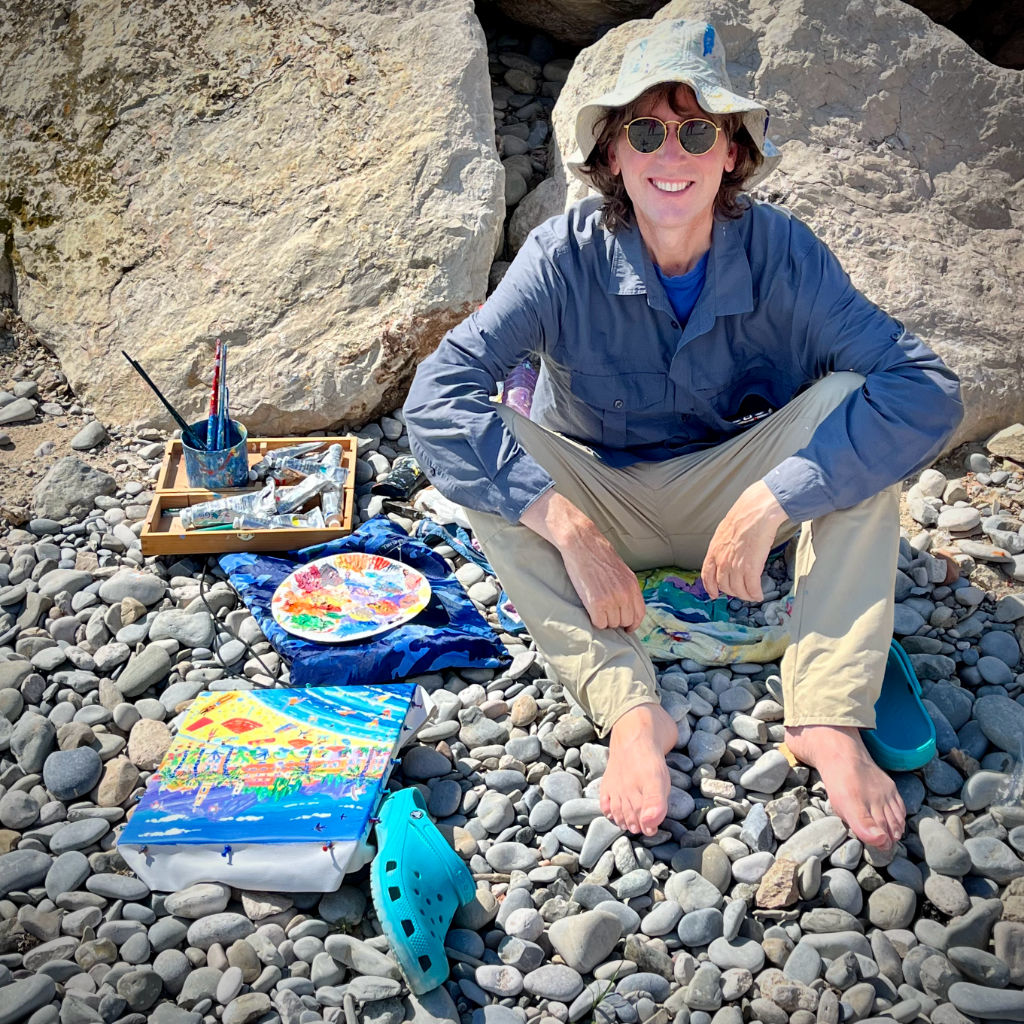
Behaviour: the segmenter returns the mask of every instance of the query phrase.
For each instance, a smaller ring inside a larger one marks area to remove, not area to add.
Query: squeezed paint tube
[[[300,477],[317,476],[324,477],[337,486],[342,486],[347,476],[347,470],[338,466],[328,466],[312,459],[298,459],[289,457],[276,460],[274,467],[275,472],[280,471]]]
[[[342,486],[338,485],[326,488],[321,497],[321,506],[327,525],[333,527],[343,526],[342,504],[343,496]],[[342,456],[342,447],[338,444],[334,444],[329,448],[322,461],[322,465],[329,468],[339,468]]]
[[[329,485],[328,478],[321,476],[317,477],[307,476],[296,484],[278,490],[276,512],[281,513],[288,513],[295,512],[311,498],[320,493]]]
[[[324,527],[324,518],[319,508],[315,508],[305,515],[263,515],[251,512],[238,515],[233,520],[233,529],[240,530],[294,528],[319,529]]]
[[[285,458],[296,458],[311,454],[323,446],[324,441],[313,441],[276,449],[267,452],[263,458],[252,466],[250,472],[254,472],[261,478],[265,476],[276,467],[278,460]]]
[[[180,509],[179,517],[182,527],[187,530],[204,528],[220,525],[231,524],[235,516],[240,512],[261,512],[273,510],[275,485],[272,481],[262,490],[225,498],[216,499]]]

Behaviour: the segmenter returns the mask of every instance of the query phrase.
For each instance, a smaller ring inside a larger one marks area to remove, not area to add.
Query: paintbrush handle
[[[189,425],[165,397],[138,362],[132,359],[123,349],[122,354],[130,364],[153,391],[180,428],[182,432],[182,437],[189,446],[197,450],[206,450],[205,446],[201,444]]]
[[[215,348],[213,377],[208,417],[206,438],[207,448],[212,450],[212,445],[216,430],[217,403],[220,377],[221,355],[221,340],[217,338]]]
[[[228,342],[224,341],[222,345],[221,352],[219,409],[217,441],[217,449],[222,450],[227,447],[228,441],[227,408],[227,374],[228,352]]]

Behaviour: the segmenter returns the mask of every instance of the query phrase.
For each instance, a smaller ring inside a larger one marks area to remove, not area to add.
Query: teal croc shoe
[[[444,940],[456,910],[475,898],[476,888],[472,875],[460,856],[450,847],[429,817],[420,791],[414,786],[388,794],[380,806],[376,833],[378,852],[370,867],[371,894],[378,919],[413,993],[419,996],[441,985],[449,976],[449,964],[444,948]]]
[[[893,639],[890,648],[881,693],[875,704],[876,728],[861,731],[867,749],[877,764],[887,771],[912,771],[921,768],[936,756],[936,735],[934,725],[921,700],[921,687],[909,658],[903,648]]]

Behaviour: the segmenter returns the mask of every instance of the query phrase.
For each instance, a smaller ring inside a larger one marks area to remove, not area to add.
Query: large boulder
[[[764,99],[772,113],[770,134],[783,150],[783,163],[756,194],[786,206],[812,226],[837,254],[858,288],[931,344],[962,378],[967,414],[955,441],[988,436],[996,429],[1024,418],[1024,344],[1020,330],[1020,311],[1024,306],[1024,197],[1019,186],[1024,170],[1019,128],[1024,121],[1024,73],[991,65],[950,32],[899,1],[802,0],[781,5],[774,0],[672,0],[653,20],[680,17],[705,19],[717,26],[731,60],[729,71],[735,87]],[[563,161],[573,149],[573,115],[582,98],[613,86],[624,41],[646,33],[651,21],[630,21],[579,54],[554,110],[555,176],[572,202],[586,194],[586,187],[566,172]]]
[[[280,0],[216,5],[197,0],[131,4],[94,0],[54,8],[13,0],[5,6],[4,87],[0,100],[0,250],[11,253],[21,315],[57,354],[75,390],[105,421],[171,422],[121,356],[121,348],[138,358],[175,405],[196,420],[205,409],[214,342],[218,336],[230,341],[231,410],[255,433],[287,433],[356,423],[398,404],[417,363],[450,327],[482,300],[503,217],[503,172],[496,154],[485,41],[470,0]]]

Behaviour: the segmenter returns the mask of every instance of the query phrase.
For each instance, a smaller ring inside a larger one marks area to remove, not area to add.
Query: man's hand
[[[522,516],[520,522],[554,545],[561,555],[568,575],[594,626],[599,629],[619,627],[631,632],[639,626],[645,613],[640,587],[635,575],[592,521],[570,501],[553,490],[549,490],[530,506]]]
[[[716,598],[722,593],[747,601],[762,601],[761,576],[778,529],[787,519],[786,513],[763,481],[758,481],[743,492],[723,519],[712,537],[702,569],[701,577],[709,596]]]

